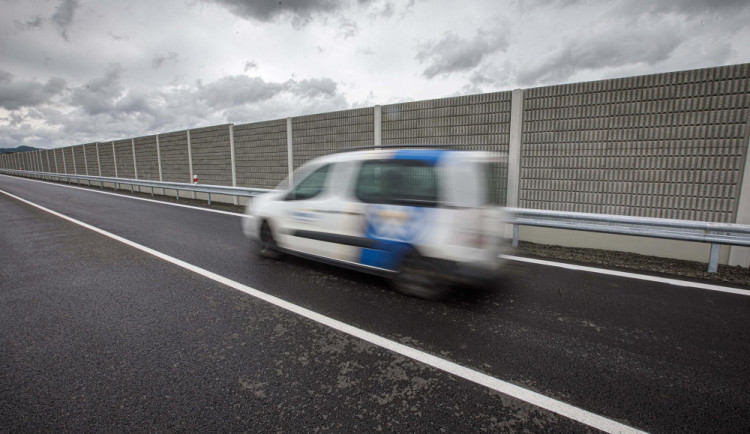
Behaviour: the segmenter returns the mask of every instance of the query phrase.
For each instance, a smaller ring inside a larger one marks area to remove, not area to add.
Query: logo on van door
[[[370,205],[365,214],[365,230],[367,238],[386,239],[400,241],[410,241],[416,238],[419,234],[424,226],[426,209],[421,207],[394,206],[388,205]]]
[[[304,223],[317,223],[320,219],[319,214],[310,210],[301,210],[297,209],[299,210],[294,210],[289,213],[290,216],[293,220]]]

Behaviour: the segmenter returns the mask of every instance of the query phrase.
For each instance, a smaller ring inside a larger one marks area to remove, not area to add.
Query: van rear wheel
[[[439,269],[435,263],[423,257],[417,252],[413,250],[405,255],[402,265],[398,273],[394,278],[393,283],[397,291],[409,296],[430,300],[435,300],[444,297],[450,289],[448,285],[439,278]]]

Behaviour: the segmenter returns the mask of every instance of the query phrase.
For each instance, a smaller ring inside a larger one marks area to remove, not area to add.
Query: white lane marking
[[[62,183],[39,180],[0,174],[0,176],[4,176],[34,182],[43,183],[43,184],[75,189],[85,191],[131,199],[138,200],[160,204],[192,209],[228,215],[240,217],[245,217],[244,214],[194,206],[161,201],[154,199],[141,198],[122,194],[115,192],[109,192],[95,189],[93,186],[89,188],[67,185]]]
[[[552,261],[521,257],[512,255],[500,255],[502,258],[520,262],[524,262],[573,270],[602,274],[611,275],[620,277],[651,281],[677,286],[694,288],[740,295],[750,295],[750,290],[746,290],[724,286],[667,278],[658,277],[629,272],[625,272],[600,268],[576,265]],[[247,217],[245,214],[236,213],[225,211],[168,202],[151,199],[135,197],[121,194],[114,192],[108,192],[89,188],[79,187],[58,183],[0,174],[0,176],[4,176],[29,181],[92,192],[120,197],[129,199],[138,200],[160,204],[234,216],[242,218]]]
[[[3,194],[68,221],[137,249],[214,281],[225,285],[326,326],[445,372],[507,395],[581,423],[609,433],[641,433],[642,431],[596,414],[493,377],[430,354],[385,338],[291,303],[178,259],[83,222],[72,218],[4,191],[0,190]]]
[[[500,255],[501,258],[520,262],[524,262],[567,269],[615,276],[655,282],[684,287],[690,287],[700,289],[741,295],[750,296],[750,290],[722,286],[697,282],[686,281],[674,279],[640,274],[599,268],[550,261],[509,255]]]

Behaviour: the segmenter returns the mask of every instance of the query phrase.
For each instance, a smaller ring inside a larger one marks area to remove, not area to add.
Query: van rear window
[[[433,207],[437,206],[438,200],[438,177],[435,168],[420,160],[371,160],[363,162],[360,168],[355,190],[356,197],[363,202],[414,206]]]

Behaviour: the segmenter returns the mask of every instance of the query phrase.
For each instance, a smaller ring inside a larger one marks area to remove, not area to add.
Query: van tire
[[[282,254],[273,236],[273,233],[267,221],[263,221],[260,231],[260,243],[258,253],[261,256],[272,259],[277,259],[281,258]]]
[[[393,279],[393,284],[396,290],[408,296],[429,300],[436,300],[442,298],[449,292],[450,288],[444,281],[438,277],[439,268],[430,260],[422,256],[415,250],[410,250],[404,257],[398,273]]]

